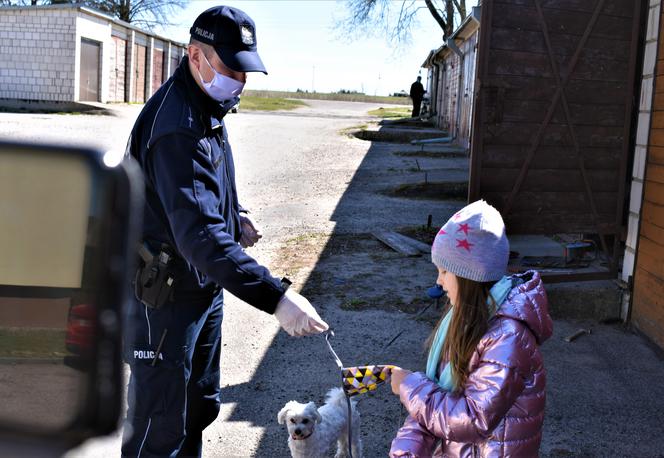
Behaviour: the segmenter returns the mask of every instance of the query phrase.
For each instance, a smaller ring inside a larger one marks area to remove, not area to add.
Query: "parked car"
[[[67,323],[65,343],[67,350],[74,355],[86,358],[91,354],[94,342],[94,329],[95,311],[94,307],[88,304],[77,304],[70,307]]]

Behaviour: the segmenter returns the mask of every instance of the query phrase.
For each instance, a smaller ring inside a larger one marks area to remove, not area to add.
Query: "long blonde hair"
[[[487,300],[490,296],[490,290],[495,282],[488,282],[482,283],[470,280],[457,276],[458,288],[458,303],[452,306],[448,297],[448,309],[452,307],[452,315],[449,327],[441,355],[441,360],[447,358],[451,366],[452,377],[456,391],[460,391],[465,383],[469,373],[469,363],[479,341],[488,329],[488,322],[495,309],[495,303],[491,297],[491,305],[487,305]],[[443,320],[442,316],[426,343],[426,347],[430,350],[435,335]]]

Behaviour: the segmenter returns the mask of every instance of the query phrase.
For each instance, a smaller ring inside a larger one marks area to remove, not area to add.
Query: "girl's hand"
[[[399,367],[394,367],[391,371],[391,380],[390,378],[392,393],[398,396],[399,394],[399,389],[400,385],[405,377],[411,373],[411,371],[406,370]]]

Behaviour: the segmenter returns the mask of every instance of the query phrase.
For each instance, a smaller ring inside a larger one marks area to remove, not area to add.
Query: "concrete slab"
[[[379,142],[390,142],[407,143],[413,140],[436,138],[443,137],[446,133],[437,129],[428,128],[418,129],[409,128],[389,127],[385,126],[378,128],[369,128],[353,132],[354,136],[363,140]]]
[[[453,145],[426,145],[424,150],[427,151],[442,153],[461,153],[465,155],[469,155],[469,149],[461,146]]]
[[[549,237],[541,235],[509,235],[510,249],[513,251],[518,252],[520,256],[564,256],[564,246]]]
[[[552,317],[570,319],[590,319],[600,321],[618,319],[620,315],[622,292],[615,282],[608,280],[555,283],[546,284],[547,295],[549,299],[550,312]]]
[[[442,144],[448,144],[452,142],[453,141],[453,137],[448,136],[444,136],[442,137],[422,139],[411,140],[411,144],[435,144],[439,143]]]
[[[458,157],[469,158],[469,150],[461,146],[450,144],[421,144],[419,145],[406,145],[395,154],[408,157],[408,156],[441,158],[450,157]]]

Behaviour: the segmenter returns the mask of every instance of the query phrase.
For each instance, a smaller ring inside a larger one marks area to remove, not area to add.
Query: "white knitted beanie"
[[[505,275],[509,258],[509,243],[505,233],[505,228],[503,220],[499,212],[492,206],[483,201],[479,200],[465,207],[451,217],[438,233],[432,246],[432,262],[437,266],[464,278],[479,282],[497,281]]]

